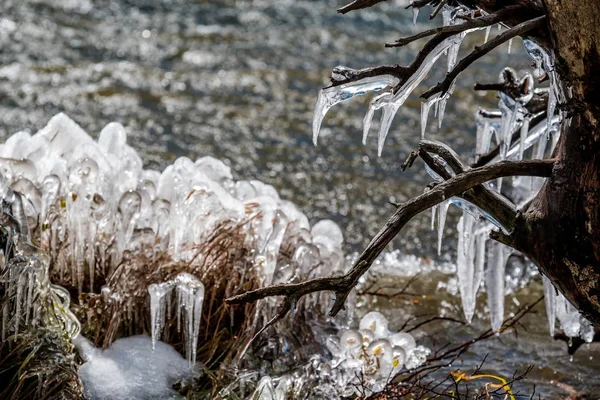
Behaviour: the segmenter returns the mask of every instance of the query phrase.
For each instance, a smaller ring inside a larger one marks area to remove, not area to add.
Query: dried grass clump
[[[70,400],[83,399],[83,387],[78,375],[78,366],[71,342],[61,330],[48,328],[39,328],[20,334],[14,340],[6,340],[0,344],[0,398],[6,400],[43,399]]]
[[[71,309],[80,321],[83,335],[100,347],[107,347],[117,339],[137,334],[151,334],[150,305],[148,285],[170,280],[183,272],[196,276],[206,287],[198,345],[197,362],[204,366],[205,374],[202,387],[195,388],[213,396],[217,389],[235,378],[235,368],[251,368],[264,361],[258,357],[251,357],[240,362],[241,357],[251,340],[267,320],[276,313],[277,302],[273,301],[237,306],[227,306],[223,300],[240,292],[259,288],[261,276],[261,267],[255,263],[256,255],[252,221],[262,216],[254,214],[242,223],[223,222],[200,244],[186,247],[194,254],[190,261],[174,261],[170,252],[142,251],[126,252],[120,263],[111,269],[111,245],[95,248],[94,282],[86,278],[81,296],[71,281],[70,274],[60,272],[71,267],[71,259],[66,253],[68,236],[59,241],[47,242],[47,249],[52,259],[50,273],[53,283],[63,286],[70,292],[72,300]],[[174,346],[180,353],[184,353],[184,332],[177,330],[176,301],[172,301],[168,306],[166,323],[162,333],[161,340]],[[307,328],[297,329],[306,325],[287,321],[277,327],[284,337],[296,343],[298,349],[311,338],[311,330]],[[297,246],[305,240],[294,234],[286,236],[278,257],[278,265],[287,265]],[[253,342],[249,352],[266,346],[269,336],[268,332]],[[301,303],[293,320],[304,319],[306,309]],[[266,360],[277,357],[279,346],[268,346],[272,354]],[[290,225],[288,232],[299,232]],[[296,332],[290,332],[293,325]]]

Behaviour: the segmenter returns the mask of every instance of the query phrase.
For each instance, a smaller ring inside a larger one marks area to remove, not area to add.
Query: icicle
[[[525,148],[525,142],[528,134],[530,121],[529,117],[524,117],[522,125],[520,131],[520,140],[519,147],[518,160],[522,160]]]
[[[511,54],[511,50],[512,44],[513,39],[511,38],[508,42],[508,48],[507,50],[508,54]]]
[[[545,134],[547,126],[547,121],[543,120],[532,128],[528,130],[528,135],[525,140],[524,150],[526,150],[533,146],[537,144],[539,148],[539,143],[541,136],[546,136]],[[517,158],[521,147],[512,147],[508,153],[507,158]],[[552,125],[556,124],[559,120],[559,116],[555,115],[552,119]],[[533,158],[536,159],[536,153],[534,150]],[[545,145],[544,150],[545,152]]]
[[[490,117],[490,112],[482,109],[479,109],[476,115],[476,124],[477,128],[476,139],[476,154],[480,155],[485,154],[490,150],[492,138],[501,125],[497,122],[501,120],[501,113],[498,113],[497,118]],[[491,115],[496,116],[495,113]]]
[[[383,76],[369,77],[353,82],[323,89],[320,90],[318,96],[315,108],[313,123],[313,142],[316,146],[322,121],[329,109],[340,102],[346,101],[356,96],[363,95],[370,92],[379,91],[383,89],[397,85],[399,82],[398,78],[388,75],[381,75]],[[349,75],[346,71],[346,77]]]
[[[405,101],[412,92],[425,77],[444,50],[446,50],[452,43],[448,38],[435,47],[426,57],[421,64],[418,70],[407,79],[394,95],[385,97],[379,96],[372,101],[370,107],[375,110],[381,108],[383,109],[380,131],[378,137],[378,155],[381,156],[385,139],[389,131],[393,119],[399,108],[403,105]],[[368,131],[367,127],[370,127],[370,123],[365,125],[365,131]]]
[[[485,35],[484,42],[485,43],[487,42],[491,31],[492,26],[490,25],[491,26],[487,26],[485,31]]]
[[[549,91],[548,92],[547,115],[547,121],[546,138],[549,138],[550,133],[552,125],[552,118],[551,118],[554,114],[557,103],[557,102],[554,91],[552,87],[552,83]]]
[[[474,221],[473,217],[469,213],[464,213],[460,219],[457,227],[458,233],[457,260],[457,272],[463,309],[467,322],[471,323],[475,310],[476,294],[478,289],[475,285],[474,245],[474,237],[473,233]]]
[[[273,224],[273,228],[265,248],[261,253],[264,253],[265,261],[263,265],[263,275],[266,285],[272,284],[274,273],[276,269],[277,259],[282,241],[288,224],[288,217],[280,210],[276,210]]]
[[[390,102],[393,97],[392,93],[387,92],[379,95],[374,98],[370,103],[368,110],[363,119],[363,138],[362,142],[366,146],[366,142],[371,125],[374,114],[375,111],[380,109]]]
[[[556,290],[550,280],[546,276],[542,275],[543,286],[544,292],[544,298],[547,316],[550,336],[554,337],[555,332],[556,310]]]
[[[425,101],[421,103],[421,139],[425,138],[425,134],[427,123],[429,111],[432,104],[439,105],[438,101],[440,100],[440,94],[436,94],[431,97]],[[436,113],[437,116],[437,110]]]
[[[419,12],[420,9],[417,7],[412,7],[413,16],[412,23],[413,21],[413,26],[416,25],[417,19]]]
[[[182,321],[185,326],[184,335],[186,356],[190,365],[195,365],[201,318],[202,305],[204,298],[204,286],[197,278],[190,274],[185,273],[181,273],[173,279],[163,283],[149,285],[148,290],[150,295],[151,305],[152,345],[154,349],[157,340],[159,340],[165,322],[166,308],[166,296],[169,296],[174,288],[176,288],[177,302],[177,317],[178,333],[180,330]]]
[[[560,323],[560,326],[566,336],[570,337],[570,338],[578,336],[581,327],[580,320],[580,315],[578,311],[569,303],[561,293],[558,293],[556,297],[556,315]]]
[[[500,159],[506,159],[510,147],[512,135],[512,129],[515,123],[516,115],[514,111],[509,108],[507,104],[502,100],[500,100],[499,107],[502,113],[500,131],[499,137],[500,137]]]
[[[447,72],[451,72],[455,65],[458,57],[458,53],[462,42],[462,38],[461,35],[458,35],[452,38],[452,44],[449,48],[448,52],[447,67]]]
[[[445,116],[445,110],[447,102],[448,99],[451,94],[449,90],[445,95],[440,98],[438,104],[437,102],[438,108],[438,128],[441,129],[444,116]]]
[[[486,257],[486,245],[490,229],[484,229],[477,233],[476,238],[476,245],[475,270],[476,282],[478,287],[480,283],[484,273],[484,266]]]
[[[437,210],[439,209],[439,204],[434,206],[431,209],[432,214],[431,219],[431,230],[434,230],[435,228],[435,223]]]
[[[543,159],[547,145],[548,139],[547,134],[542,137],[540,137],[538,141],[534,152],[534,156],[533,159]]]
[[[505,268],[509,254],[508,249],[503,245],[499,243],[493,243],[494,250],[489,253],[487,274],[486,275],[486,283],[488,298],[488,305],[490,312],[490,318],[492,329],[498,331],[503,321],[504,315],[504,290]]]
[[[425,139],[425,134],[428,116],[430,106],[430,102],[426,101],[421,103],[421,139]]]
[[[438,209],[438,256],[441,256],[441,252],[442,242],[444,231],[447,213],[450,203],[449,201],[445,201],[440,203]]]
[[[148,290],[150,295],[151,315],[151,324],[152,348],[154,351],[156,342],[160,339],[165,321],[165,304],[166,300],[165,297],[171,293],[173,286],[167,283],[149,285]]]

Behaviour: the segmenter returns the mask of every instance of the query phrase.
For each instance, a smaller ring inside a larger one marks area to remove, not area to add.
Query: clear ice
[[[167,296],[172,296],[175,288],[177,301],[176,306],[177,321],[184,321],[185,350],[187,359],[190,364],[194,365],[196,361],[196,355],[205,289],[203,284],[193,275],[186,273],[181,273],[173,279],[162,283],[152,284],[147,288],[150,295],[151,311],[152,343],[153,350],[157,342],[160,338],[165,321],[167,302]]]
[[[486,284],[488,300],[488,306],[490,313],[491,326],[494,331],[498,331],[501,326],[504,319],[504,303],[505,293],[504,289],[505,271],[506,263],[510,254],[510,249],[503,244],[494,242],[492,245],[493,249],[488,254],[488,265],[486,275]]]
[[[397,85],[399,82],[398,78],[388,75],[372,77],[365,78],[357,81],[344,84],[323,89],[319,92],[315,108],[313,123],[313,142],[316,146],[320,130],[322,121],[330,108],[339,103],[350,99],[354,97],[377,91]]]

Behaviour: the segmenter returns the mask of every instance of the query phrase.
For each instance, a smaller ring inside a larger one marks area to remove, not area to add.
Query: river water
[[[326,85],[331,69],[339,64],[357,68],[373,65],[410,62],[423,42],[417,42],[403,49],[384,49],[383,43],[441,23],[429,21],[423,11],[414,27],[411,10],[405,10],[402,2],[389,1],[376,7],[342,16],[334,12],[344,1],[129,0],[2,0],[0,4],[0,141],[18,130],[38,131],[55,113],[65,112],[95,137],[106,123],[117,120],[127,128],[128,142],[142,154],[147,167],[161,169],[181,155],[193,159],[209,154],[230,164],[236,179],[259,179],[275,186],[283,197],[294,201],[313,223],[324,217],[337,221],[344,231],[348,251],[360,251],[393,212],[387,201],[403,201],[421,193],[429,181],[419,161],[406,173],[398,168],[418,142],[420,102],[416,94],[410,97],[395,118],[382,157],[377,157],[376,138],[372,136],[365,147],[361,146],[362,120],[369,99],[361,98],[334,107],[325,118],[318,147],[311,143],[311,121],[318,89]],[[487,342],[465,357],[470,366],[488,353],[488,368],[505,376],[529,364],[535,364],[530,381],[519,385],[524,393],[537,386],[536,392],[547,398],[565,398],[565,384],[599,399],[599,351],[592,347],[579,350],[571,363],[562,343],[549,341],[543,307],[528,321],[529,333],[522,333],[517,341],[507,335]],[[474,93],[470,88],[475,81],[494,82],[503,66],[509,65],[518,70],[528,68],[530,63],[518,38],[508,55],[506,45],[474,64],[460,81],[448,105],[441,130],[431,117],[427,136],[448,143],[467,160],[475,145],[474,113],[478,106],[493,107],[496,101],[493,93]],[[457,314],[458,297],[441,294],[432,278],[422,278],[421,289],[428,296],[419,309],[401,302],[369,303],[366,309],[379,306],[397,326],[410,313],[436,312],[444,300],[447,312]],[[434,234],[430,231],[429,215],[418,216],[392,244],[403,252],[427,258],[436,253]],[[470,328],[435,327],[448,340],[459,341],[488,327],[481,301],[482,318]],[[442,253],[436,263],[454,260],[456,211],[451,211]],[[507,298],[507,313],[542,293],[537,283]],[[444,75],[445,63],[443,59],[417,94]],[[461,54],[484,40],[481,32],[466,37]],[[451,275],[441,275],[442,280],[451,282]]]

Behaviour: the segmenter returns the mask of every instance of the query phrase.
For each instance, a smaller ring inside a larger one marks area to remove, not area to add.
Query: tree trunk
[[[565,85],[572,87],[572,98],[567,97],[567,103],[558,107],[573,118],[564,118],[561,128],[561,136],[554,155],[557,159],[552,175],[524,214],[514,237],[514,244],[516,248],[526,254],[582,314],[596,325],[600,324],[600,1],[545,0],[552,46],[556,61],[556,71]]]

